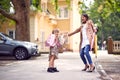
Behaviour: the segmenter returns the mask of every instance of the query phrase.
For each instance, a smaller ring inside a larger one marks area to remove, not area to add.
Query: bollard
[[[94,47],[93,52],[96,56],[97,58],[97,35],[95,33],[94,40]]]

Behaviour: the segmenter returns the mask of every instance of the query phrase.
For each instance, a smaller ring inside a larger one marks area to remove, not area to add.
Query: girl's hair
[[[54,29],[53,31],[52,29],[52,34],[56,33],[55,32],[59,33],[59,29]]]
[[[86,14],[82,14],[82,16],[86,17],[87,21],[89,18],[90,17]]]

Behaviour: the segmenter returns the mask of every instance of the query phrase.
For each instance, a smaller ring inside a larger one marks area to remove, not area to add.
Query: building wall
[[[3,24],[0,24],[1,25],[0,28],[0,32],[1,32],[5,33],[9,35],[9,32],[12,31],[13,32],[13,36],[11,37],[15,38],[15,25],[9,22],[9,19],[8,22],[4,22]]]
[[[68,18],[64,19],[65,18],[61,19],[63,18],[58,18],[58,14],[55,10],[53,5],[52,5],[49,1],[47,5],[49,11],[50,11],[51,14],[55,16],[55,20],[57,21],[57,26],[53,28],[58,28],[60,31],[60,33],[70,32],[70,15],[68,15]],[[66,1],[64,0],[59,0],[58,4],[60,8],[61,7],[67,7]],[[68,40],[68,43],[66,47],[68,49],[70,49],[70,45]],[[68,13],[70,14],[69,11]]]
[[[73,0],[71,4],[72,8],[72,11],[70,13],[70,32],[72,32],[78,28],[80,27],[81,21],[81,15],[79,14],[78,5],[78,1],[80,0]],[[80,35],[80,33],[78,33],[70,37],[70,48],[74,50],[72,51],[78,51],[79,49]]]
[[[48,1],[50,0],[48,0],[47,7],[48,11],[49,9],[50,14],[54,15],[56,17],[54,18],[57,22],[57,26],[52,28],[59,28],[61,32],[68,32],[68,33],[73,31],[80,27],[81,21],[81,15],[79,13],[78,5],[78,1],[81,1],[79,0],[71,0],[71,8],[73,9],[69,10],[69,17],[66,19],[58,19],[57,14],[55,10],[53,5]],[[76,34],[70,37],[68,43],[67,48],[69,48],[71,50],[75,51],[79,51],[79,47],[80,37],[80,33]],[[59,2],[58,3],[59,7],[62,7],[67,6],[66,0],[58,0]]]
[[[81,20],[80,22],[81,18],[79,12],[78,5],[78,1],[80,0],[71,0],[71,8],[73,9],[69,10],[69,18],[65,19],[58,19],[56,15],[55,15],[56,13],[55,14],[53,7],[52,9],[53,6],[49,4],[48,7],[48,8],[51,12],[53,14],[56,16],[57,22],[57,26],[61,31],[62,32],[68,32],[68,33],[73,31],[80,27],[81,22],[80,24]],[[80,34],[79,32],[78,34],[76,34],[70,37],[68,42],[68,46],[67,46],[70,50],[77,51],[79,50]],[[58,4],[60,8],[61,7],[63,6],[63,7],[68,5],[66,4],[65,0],[59,0]]]
[[[31,42],[34,42],[38,44],[39,46],[39,48],[40,52],[44,52],[49,50],[49,48],[45,46],[45,41],[46,41],[48,37],[51,33],[55,25],[56,24],[52,24],[50,19],[48,18],[50,17],[43,12],[44,13],[37,12],[39,13],[31,13],[30,22],[30,28]]]

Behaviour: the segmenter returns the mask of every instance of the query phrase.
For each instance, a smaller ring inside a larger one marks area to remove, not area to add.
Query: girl
[[[52,72],[50,73],[56,72],[60,72],[57,70],[58,69],[54,67],[54,63],[55,59],[58,59],[58,48],[60,45],[58,35],[59,37],[59,30],[58,29],[54,29],[52,32],[52,34],[51,34],[46,42],[46,45],[50,47],[49,60],[49,66],[47,70],[47,72]]]

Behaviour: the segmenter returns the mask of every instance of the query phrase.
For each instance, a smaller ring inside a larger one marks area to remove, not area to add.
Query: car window
[[[1,33],[8,39],[11,40],[13,40],[11,37],[6,34]]]
[[[3,43],[4,42],[2,36],[0,36],[0,43]]]

